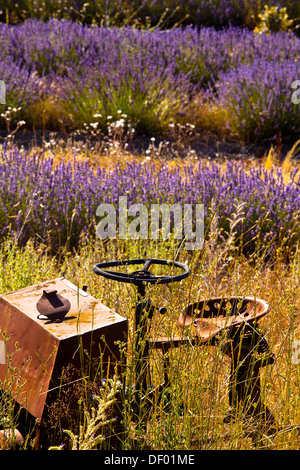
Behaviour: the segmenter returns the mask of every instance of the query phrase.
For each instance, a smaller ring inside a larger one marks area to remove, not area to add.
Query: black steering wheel
[[[97,274],[109,279],[115,280],[121,282],[130,283],[139,286],[145,283],[156,284],[156,283],[163,284],[181,281],[183,279],[189,276],[190,272],[186,264],[180,263],[176,261],[163,260],[159,259],[146,259],[138,259],[100,263],[93,266],[93,271]],[[155,275],[149,271],[150,265],[166,265],[172,267],[176,267],[181,269],[183,273],[173,276],[163,276]],[[105,268],[124,266],[133,265],[137,265],[140,264],[144,264],[141,270],[131,272],[131,273],[118,272],[107,270]]]

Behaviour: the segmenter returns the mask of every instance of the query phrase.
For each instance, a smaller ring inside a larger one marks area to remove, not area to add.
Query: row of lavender
[[[171,124],[178,121],[185,123],[185,116],[191,119],[190,108],[196,97],[200,105],[192,108],[194,113],[203,113],[204,105],[207,113],[213,106],[225,120],[224,125],[241,138],[247,141],[270,139],[282,134],[283,139],[298,137],[300,126],[300,107],[292,101],[292,84],[300,78],[300,39],[292,34],[283,32],[271,35],[259,35],[247,30],[232,28],[218,32],[211,28],[205,28],[198,31],[191,27],[183,29],[145,31],[129,28],[122,29],[84,26],[74,22],[53,20],[47,23],[29,20],[18,26],[0,25],[0,42],[1,46],[0,79],[5,82],[7,90],[7,106],[20,108],[15,118],[25,120],[28,126],[40,127],[78,129],[91,124],[105,132],[109,115],[114,120],[118,120],[120,109],[126,116],[126,123],[134,127],[136,132],[151,135],[167,132]]]
[[[219,165],[212,163],[208,166],[200,162],[198,167],[186,166],[184,172],[178,167],[172,170],[164,166],[158,169],[153,164],[145,166],[139,163],[127,163],[124,169],[117,165],[109,170],[98,168],[96,172],[86,163],[78,162],[74,154],[74,162],[64,162],[54,165],[52,160],[38,155],[29,158],[17,149],[2,153],[0,167],[0,215],[1,239],[12,232],[23,243],[31,237],[50,243],[53,248],[64,246],[77,247],[81,236],[91,235],[95,236],[95,223],[100,222],[96,215],[97,207],[103,203],[113,204],[117,212],[119,205],[119,196],[127,196],[127,204],[142,203],[149,208],[149,204],[173,203],[186,204],[204,204],[205,218],[205,228],[207,232],[212,213],[217,213],[219,226],[228,231],[228,221],[237,211],[237,206],[242,203],[243,207],[240,215],[243,219],[236,228],[238,237],[243,234],[243,243],[253,250],[257,243],[265,244],[272,241],[293,245],[299,241],[300,191],[300,175],[295,172],[289,184],[285,183],[280,169],[267,171],[262,167],[252,167],[248,171],[242,163],[230,162],[222,170]]]

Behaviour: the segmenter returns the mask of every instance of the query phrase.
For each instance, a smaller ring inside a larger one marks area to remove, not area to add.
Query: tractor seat
[[[267,314],[269,309],[269,305],[264,300],[251,297],[231,297],[229,298],[215,298],[207,300],[202,300],[191,304],[186,307],[183,313],[180,313],[178,320],[178,327],[183,329],[193,324],[195,328],[195,336],[204,343],[210,340],[219,333],[222,329],[227,330],[227,329],[236,328],[244,323],[248,324],[252,324],[260,318]]]

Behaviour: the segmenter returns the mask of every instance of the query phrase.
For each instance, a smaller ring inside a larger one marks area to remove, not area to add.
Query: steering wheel
[[[115,280],[120,282],[131,283],[138,286],[142,285],[144,283],[157,284],[155,283],[163,284],[181,281],[183,279],[189,276],[190,272],[186,264],[180,263],[176,261],[163,260],[159,259],[150,259],[139,259],[120,261],[116,261],[100,263],[93,266],[93,271],[97,274],[109,279]],[[149,269],[151,265],[166,265],[172,267],[176,267],[181,269],[184,273],[172,276],[154,275]],[[137,265],[140,264],[144,264],[141,270],[126,273],[107,270],[105,268],[124,266],[133,265]]]

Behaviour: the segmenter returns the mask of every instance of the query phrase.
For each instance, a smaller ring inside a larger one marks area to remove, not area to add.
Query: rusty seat
[[[216,336],[222,330],[229,330],[237,328],[243,324],[251,325],[259,319],[268,313],[269,307],[264,300],[251,297],[231,297],[229,298],[214,298],[206,300],[202,300],[188,305],[178,317],[178,327],[184,329],[193,325],[192,335],[202,342],[206,343]]]

